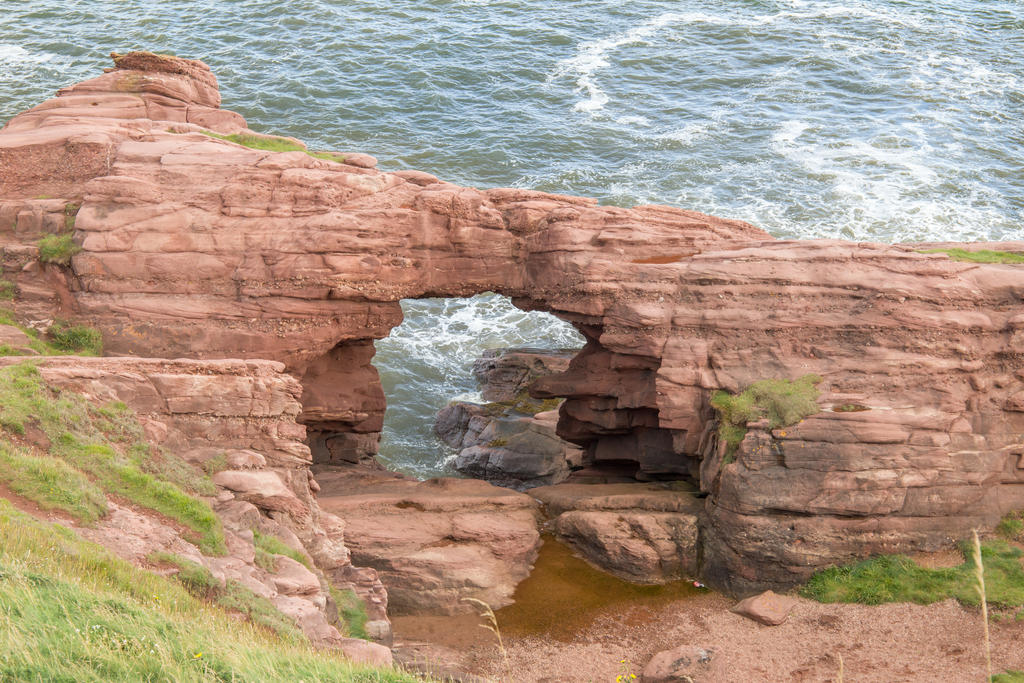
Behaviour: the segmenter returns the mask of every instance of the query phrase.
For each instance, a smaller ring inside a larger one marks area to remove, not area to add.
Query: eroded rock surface
[[[10,121],[0,133],[0,261],[18,290],[17,315],[25,323],[68,316],[99,326],[110,351],[170,357],[260,357],[278,360],[303,379],[303,421],[316,433],[325,459],[357,460],[372,452],[383,407],[369,347],[400,321],[400,298],[501,292],[522,307],[547,310],[575,324],[588,342],[566,371],[535,383],[536,397],[563,398],[557,433],[585,449],[585,462],[631,463],[643,477],[691,477],[708,493],[702,519],[704,573],[716,584],[739,592],[800,582],[817,568],[880,552],[930,550],[977,527],[991,527],[1006,509],[1024,507],[1024,267],[963,262],[910,245],[776,240],[754,226],[669,207],[609,208],[589,199],[516,189],[479,190],[456,186],[419,171],[380,172],[361,156],[340,164],[297,151],[271,154],[203,134],[248,132],[241,116],[221,109],[213,75],[203,63],[173,58],[118,57],[116,70],[76,85]],[[788,429],[753,429],[730,462],[723,458],[709,397],[717,388],[736,392],[761,379],[795,377],[820,374],[819,413]],[[66,267],[38,263],[37,238],[72,228],[81,250]],[[1024,243],[1003,243],[985,248],[1024,251]]]
[[[346,519],[347,541],[355,564],[376,568],[388,592],[391,614],[451,614],[475,610],[464,598],[482,600],[495,609],[510,603],[516,585],[529,574],[540,544],[538,503],[529,496],[476,480],[443,478],[420,482],[389,473],[369,470],[318,468],[317,477],[324,488],[319,501],[323,509]]]

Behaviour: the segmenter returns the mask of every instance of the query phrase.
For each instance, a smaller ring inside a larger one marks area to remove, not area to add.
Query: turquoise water
[[[692,1],[423,0],[419,1],[233,0],[143,2],[139,0],[5,0],[0,18],[0,121],[46,98],[62,85],[94,75],[109,64],[107,52],[142,48],[205,59],[219,77],[225,106],[244,114],[254,129],[300,136],[316,147],[365,151],[378,157],[382,169],[418,168],[469,186],[523,186],[597,197],[608,204],[667,203],[753,222],[780,237],[839,237],[861,241],[1024,239],[1024,3],[998,0],[698,0]],[[411,405],[428,385],[433,396],[465,387],[474,347],[446,342],[447,324],[419,324],[445,311],[442,303],[421,302],[409,310],[415,344],[401,331],[380,345],[378,359],[393,405]],[[430,417],[427,404],[389,426],[384,445],[398,466],[437,468],[441,457],[418,426]],[[539,343],[570,333],[550,321],[470,303],[464,315],[480,318],[496,336]],[[417,384],[442,366],[441,347],[465,360],[452,378]],[[414,455],[400,435],[421,445]]]

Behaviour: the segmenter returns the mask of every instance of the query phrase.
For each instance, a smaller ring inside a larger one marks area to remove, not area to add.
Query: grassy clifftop
[[[0,680],[85,682],[90,681],[344,681],[402,683],[420,680],[401,672],[355,666],[334,653],[314,651],[301,641],[281,636],[242,620],[230,612],[193,597],[181,584],[136,568],[101,547],[81,540],[72,530],[41,522],[15,509],[8,501],[0,499]]]

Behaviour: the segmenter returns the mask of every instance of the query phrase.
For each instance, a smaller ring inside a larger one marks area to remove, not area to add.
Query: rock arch
[[[202,62],[134,53],[116,58],[116,67],[14,118],[0,132],[0,206],[5,270],[18,273],[19,315],[29,318],[75,317],[102,329],[109,353],[169,357],[278,359],[304,381],[304,420],[310,430],[349,440],[341,448],[367,449],[384,407],[367,349],[400,321],[400,299],[501,292],[525,309],[546,310],[577,326],[589,342],[566,373],[541,383],[543,396],[566,396],[559,431],[597,456],[631,451],[650,472],[688,472],[708,493],[703,522],[704,572],[718,584],[741,591],[753,586],[793,584],[821,565],[883,551],[931,548],[976,526],[991,526],[1007,508],[1024,506],[1024,321],[1024,267],[962,262],[912,246],[779,240],[748,224],[664,206],[608,207],[589,199],[515,189],[478,190],[455,185],[418,171],[380,172],[365,154],[313,157],[295,140],[296,151],[273,153],[210,136],[256,136],[238,114],[220,109],[215,77]],[[823,376],[820,413],[783,432],[754,424],[729,465],[711,457],[718,447],[708,397],[717,388],[735,391],[764,378],[792,378],[813,372]],[[71,228],[82,249],[65,269],[37,264],[33,244],[39,234]],[[853,400],[871,409],[846,413],[832,409]]]

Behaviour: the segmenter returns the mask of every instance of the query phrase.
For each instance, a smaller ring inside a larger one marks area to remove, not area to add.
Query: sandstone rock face
[[[200,131],[247,132],[241,116],[219,109],[214,77],[200,61],[119,56],[116,70],[61,91],[59,96],[14,118],[0,132],[0,263],[17,285],[19,320],[77,318],[99,327],[111,352],[165,356],[269,358],[283,362],[303,380],[303,422],[320,436],[322,458],[359,459],[371,451],[382,406],[366,346],[399,323],[401,298],[502,292],[523,308],[548,310],[575,324],[588,341],[566,371],[535,382],[534,396],[565,399],[557,433],[584,448],[586,463],[630,463],[642,477],[691,478],[708,494],[702,524],[704,572],[711,582],[737,592],[794,584],[822,566],[881,552],[927,550],[996,521],[1004,510],[1024,506],[1024,359],[1024,267],[963,262],[910,245],[776,240],[753,226],[668,207],[608,208],[591,200],[516,189],[479,190],[452,185],[420,171],[380,172],[367,163],[346,164],[314,158],[301,151],[270,154],[209,137]],[[819,413],[788,429],[752,429],[732,460],[723,458],[709,397],[717,388],[734,392],[767,377],[792,379],[808,373],[821,375]],[[37,262],[39,235],[70,229],[82,249],[67,268]],[[1024,243],[1003,243],[986,248],[1023,251]],[[338,367],[331,358],[360,359]]]
[[[538,504],[528,496],[475,480],[437,479],[419,482],[379,471],[346,469],[320,469],[317,476],[323,485],[320,506],[346,520],[346,538],[355,563],[376,568],[387,590],[392,614],[449,614],[474,611],[463,599],[468,597],[485,601],[495,609],[510,603],[516,585],[529,574],[540,544]]]
[[[616,484],[565,484],[531,489],[530,494],[543,502],[549,515],[554,517],[552,526],[559,539],[571,545],[594,565],[628,580],[643,583],[659,583],[697,576],[698,570],[698,515],[702,506],[691,491],[679,486],[650,483]]]
[[[385,593],[373,570],[352,567],[344,540],[344,524],[340,519],[321,510],[313,494],[310,451],[301,440],[305,429],[295,422],[302,388],[277,362],[252,360],[174,361],[133,358],[91,358],[67,356],[33,359],[46,383],[99,403],[122,401],[135,411],[150,440],[199,466],[220,457],[223,463],[240,469],[220,471],[213,478],[219,493],[209,501],[223,524],[228,554],[224,557],[205,556],[162,518],[110,502],[110,513],[93,526],[78,529],[83,536],[106,546],[133,562],[144,563],[152,552],[171,552],[206,566],[221,581],[232,579],[271,601],[316,642],[335,647],[344,645],[342,635],[327,617],[326,606],[330,598],[324,578],[340,589],[351,588],[364,598],[370,619],[387,625]],[[274,536],[313,559],[316,572],[285,556],[274,556],[275,571],[269,572],[254,564],[254,530]],[[22,362],[24,358],[0,358],[0,365]],[[377,627],[382,641],[390,638],[390,629]],[[351,579],[361,572],[371,574],[360,582]]]
[[[565,371],[579,349],[551,350],[520,347],[522,348],[488,349],[473,363],[473,373],[481,387],[481,395],[485,401],[498,402],[516,400],[536,379]]]

